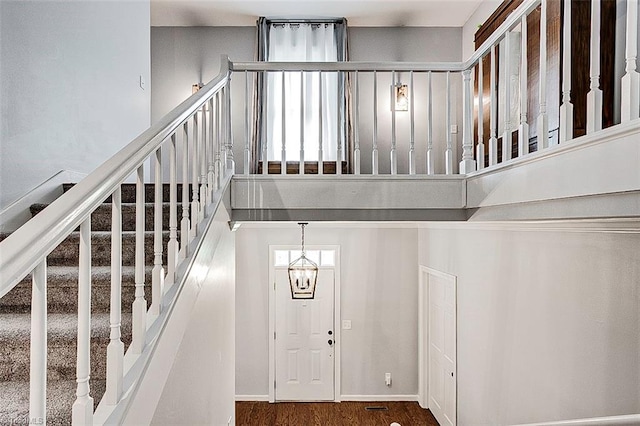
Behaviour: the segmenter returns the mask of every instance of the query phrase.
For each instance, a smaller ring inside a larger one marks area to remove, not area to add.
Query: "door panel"
[[[428,379],[429,387],[429,407],[436,418],[441,425],[456,425],[456,419],[456,286],[455,277],[445,277],[434,274],[428,274],[428,285],[429,345]]]
[[[275,308],[275,353],[276,363],[275,373],[276,383],[275,400],[280,401],[334,401],[334,396],[334,310],[334,271],[330,269],[319,269],[315,298],[310,300],[292,300],[286,269],[276,269],[275,274],[276,303]]]

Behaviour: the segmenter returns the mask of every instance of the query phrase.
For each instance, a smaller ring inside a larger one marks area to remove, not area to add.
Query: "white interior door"
[[[456,288],[456,280],[454,276],[428,273],[428,327],[429,331],[428,338],[428,355],[429,408],[435,417],[441,425],[456,425]]]
[[[315,298],[310,300],[292,300],[286,269],[277,268],[275,272],[275,290],[276,294],[275,319],[275,379],[276,383],[275,396],[276,401],[334,401],[334,374],[335,362],[334,349],[335,345],[334,312],[334,269],[319,269]]]

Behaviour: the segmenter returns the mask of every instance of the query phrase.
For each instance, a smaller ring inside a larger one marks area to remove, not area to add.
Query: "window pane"
[[[306,252],[306,254],[307,258],[319,265],[320,263],[320,251],[318,250],[310,250]]]
[[[335,251],[333,250],[323,250],[321,253],[321,266],[335,266]]]
[[[288,266],[290,262],[289,261],[289,251],[285,250],[275,250],[274,261],[274,266]]]

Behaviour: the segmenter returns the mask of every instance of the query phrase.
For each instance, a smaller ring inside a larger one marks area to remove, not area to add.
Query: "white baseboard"
[[[418,395],[341,395],[341,401],[356,401],[369,402],[398,401],[408,401],[413,402],[418,401]]]
[[[236,401],[263,401],[268,402],[269,400],[269,395],[236,395],[235,398]]]
[[[640,414],[634,414],[630,415],[626,415],[594,418],[589,418],[570,420],[539,423],[532,423],[517,425],[518,426],[629,426],[640,425]]]
[[[418,401],[418,395],[341,395],[341,401],[371,402],[384,402],[389,401],[393,402],[400,401],[408,401],[413,402]],[[235,395],[235,401],[262,401],[269,402],[269,395]]]
[[[86,174],[67,170],[61,170],[3,209],[0,213],[0,232],[13,232],[25,223],[31,218],[30,206],[35,203],[48,203],[52,202],[63,194],[62,183],[76,183],[86,176]]]

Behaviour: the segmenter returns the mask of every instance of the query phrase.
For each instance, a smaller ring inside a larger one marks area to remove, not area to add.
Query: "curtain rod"
[[[306,23],[317,24],[328,23],[343,24],[347,22],[345,18],[310,19],[299,18],[289,19],[282,19],[276,18],[278,19],[265,18],[265,21],[269,24],[275,24],[298,23]]]

